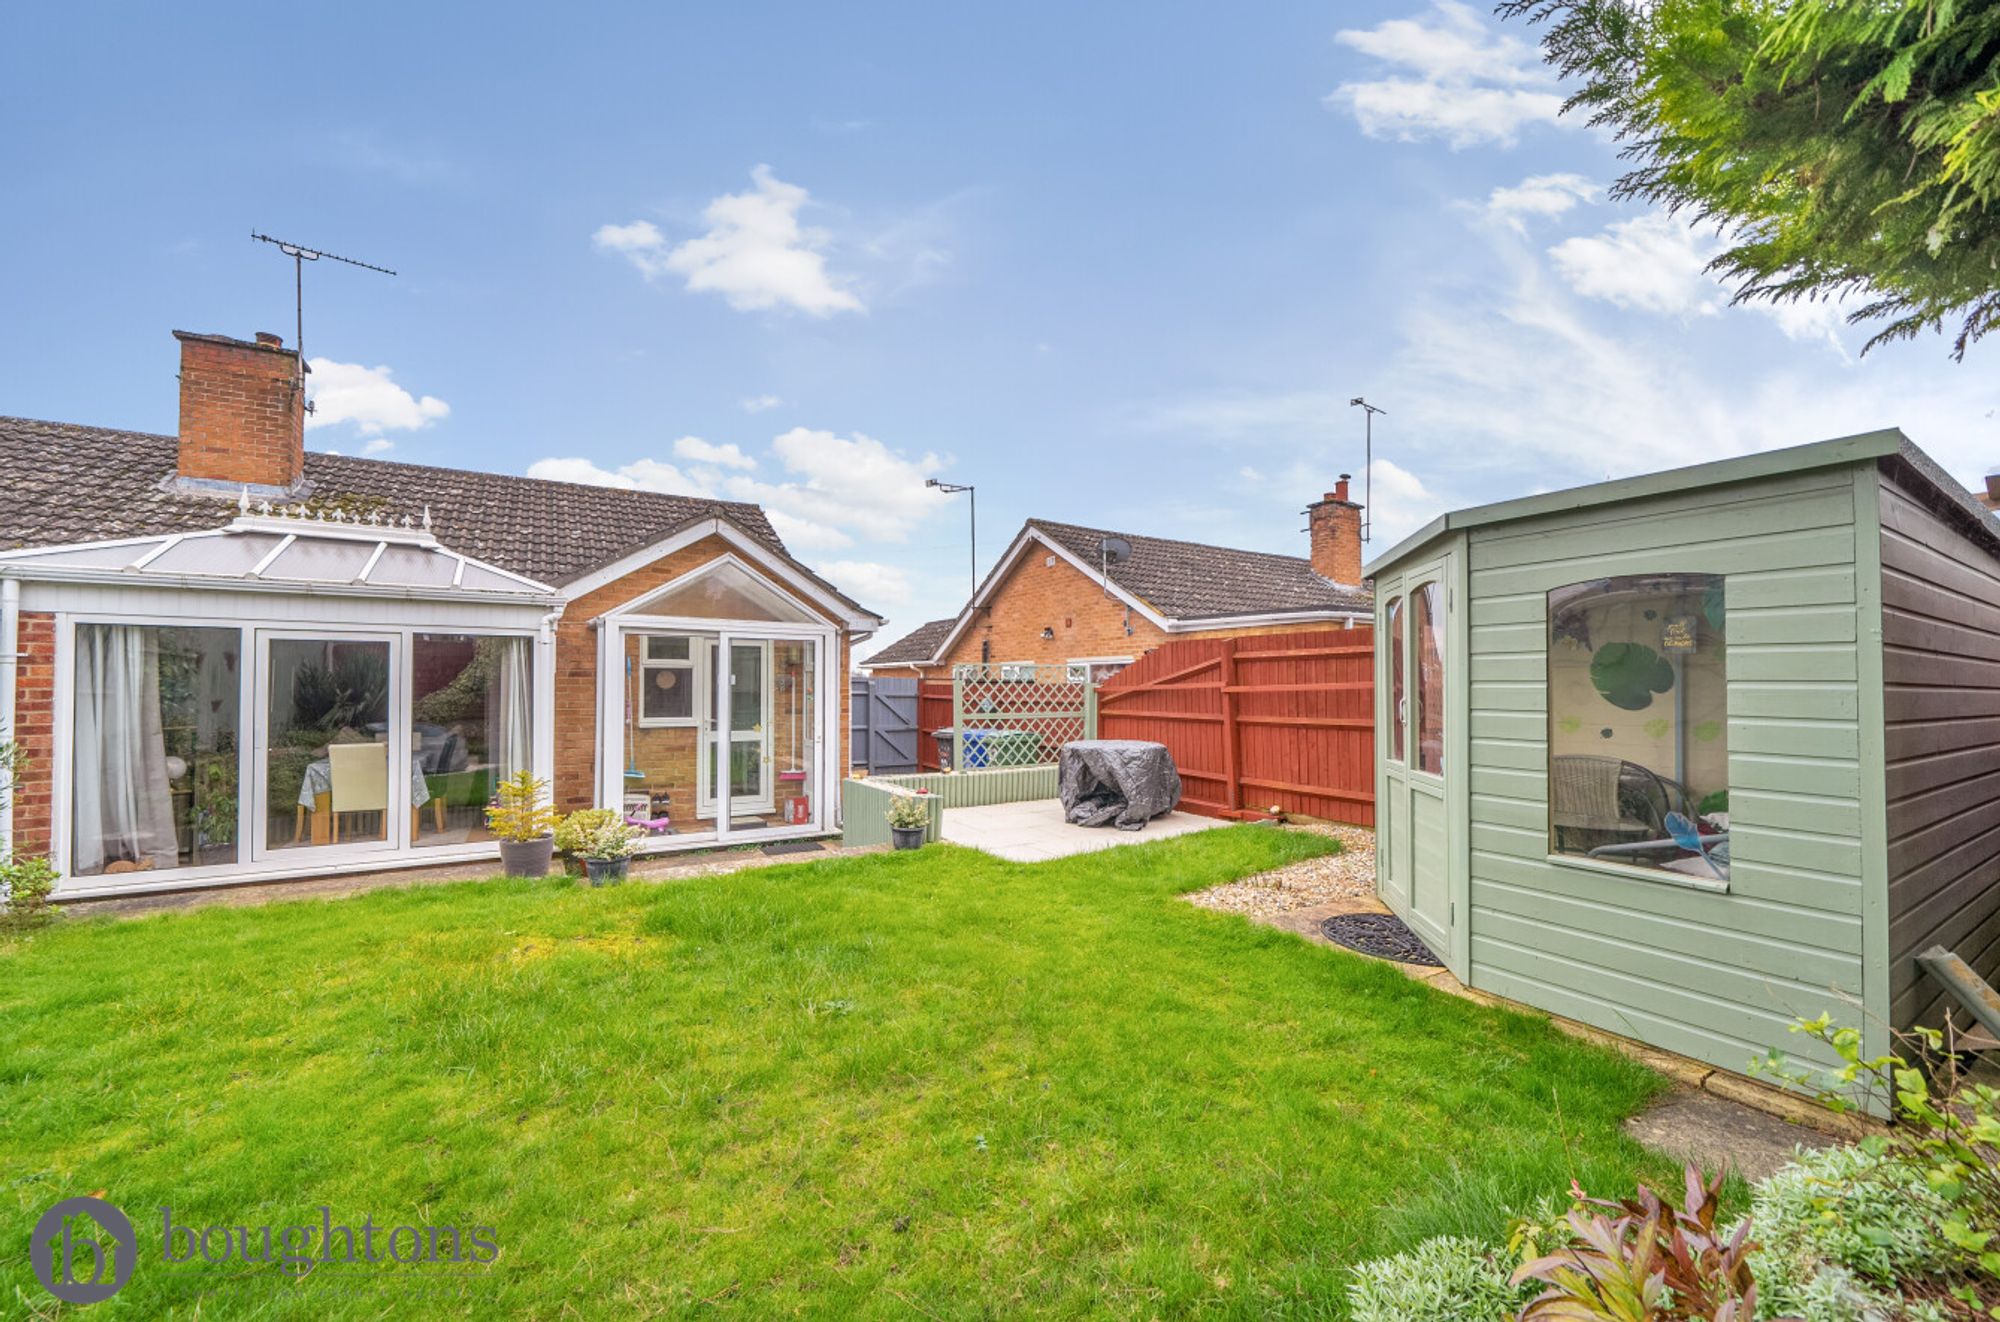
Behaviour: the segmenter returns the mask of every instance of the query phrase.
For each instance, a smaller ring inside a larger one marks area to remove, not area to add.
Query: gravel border
[[[1303,860],[1282,868],[1190,894],[1187,901],[1202,907],[1254,916],[1276,915],[1337,901],[1372,898],[1375,890],[1374,833],[1369,829],[1342,825],[1294,824],[1282,828],[1334,838],[1344,847],[1339,853]]]

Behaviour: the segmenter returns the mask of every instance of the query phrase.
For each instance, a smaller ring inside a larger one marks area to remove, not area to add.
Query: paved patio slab
[[[1038,862],[1130,844],[1142,843],[1227,825],[1224,821],[1176,811],[1153,819],[1139,832],[1127,832],[1112,827],[1089,828],[1070,825],[1065,819],[1060,800],[1050,799],[946,810],[942,837],[948,842],[982,850],[1013,862]]]

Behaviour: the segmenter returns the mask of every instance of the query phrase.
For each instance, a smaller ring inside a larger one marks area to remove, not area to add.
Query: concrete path
[[[1060,801],[1051,799],[966,808],[950,808],[944,813],[943,840],[970,847],[1016,862],[1036,862],[1175,836],[1227,825],[1224,821],[1176,811],[1151,820],[1141,831],[1129,832],[1110,827],[1092,828],[1073,826],[1066,821]]]

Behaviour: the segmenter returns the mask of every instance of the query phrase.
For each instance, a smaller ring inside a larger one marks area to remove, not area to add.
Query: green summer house
[[[1816,1059],[1788,1025],[1823,1012],[1863,1028],[1869,1051],[1887,1050],[1892,1030],[1942,1019],[1946,993],[1914,960],[1934,944],[1955,951],[1990,981],[2000,963],[2000,523],[1899,432],[1889,430],[1492,504],[1443,515],[1371,564],[1377,612],[1378,891],[1467,985],[1736,1072],[1775,1046]]]

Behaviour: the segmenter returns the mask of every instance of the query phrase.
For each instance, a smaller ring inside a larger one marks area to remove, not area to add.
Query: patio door
[[[258,631],[254,653],[254,741],[250,769],[255,810],[254,848],[259,860],[334,858],[396,849],[407,837],[404,821],[430,794],[421,777],[411,778],[405,723],[394,718],[402,706],[400,636],[389,634]]]
[[[1378,829],[1379,889],[1382,898],[1443,961],[1452,961],[1452,928],[1457,921],[1446,783],[1446,729],[1451,599],[1449,559],[1421,567],[1385,584],[1378,581],[1379,749],[1382,799]]]
[[[772,767],[773,707],[772,642],[766,639],[709,639],[705,645],[702,740],[697,763],[697,816],[710,817],[716,813],[719,781],[727,777],[731,817],[766,815],[775,809],[775,792]],[[729,660],[725,669],[721,659],[726,645]]]

